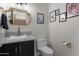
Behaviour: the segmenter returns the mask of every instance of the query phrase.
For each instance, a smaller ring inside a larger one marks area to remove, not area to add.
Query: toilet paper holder
[[[71,48],[72,46],[71,42],[66,41],[62,41],[63,45],[64,45],[68,48]]]

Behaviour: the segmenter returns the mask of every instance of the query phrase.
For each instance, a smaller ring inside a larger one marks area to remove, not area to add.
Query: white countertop
[[[19,39],[11,39],[4,37],[6,38],[1,38],[4,40],[0,41],[0,46],[2,44],[13,43],[25,41],[35,40],[37,38],[32,35],[28,35],[27,38]]]

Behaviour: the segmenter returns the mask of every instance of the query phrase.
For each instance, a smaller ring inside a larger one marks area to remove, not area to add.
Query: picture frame
[[[56,10],[52,11],[50,13],[50,22],[52,22],[56,21]]]
[[[44,13],[37,13],[37,24],[44,24]]]
[[[67,3],[66,6],[66,10],[67,18],[71,18],[74,17],[79,16],[79,3]]]
[[[60,9],[57,9],[56,11],[56,15],[57,17],[60,13]]]
[[[66,16],[66,12],[64,12],[60,14],[59,17],[59,22],[66,22],[67,20]]]

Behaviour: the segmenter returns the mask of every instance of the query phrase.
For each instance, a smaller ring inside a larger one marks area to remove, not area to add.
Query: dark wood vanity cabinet
[[[34,40],[32,40],[28,41],[18,42],[14,43],[4,44],[0,47],[0,56],[34,56]]]

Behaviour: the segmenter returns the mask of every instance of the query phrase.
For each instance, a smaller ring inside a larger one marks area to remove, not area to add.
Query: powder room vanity
[[[28,39],[22,39],[18,40],[20,39],[12,40],[7,38],[7,40],[3,42],[1,42],[0,43],[2,43],[2,44],[0,48],[0,56],[34,56],[35,54],[35,41],[36,41],[34,37],[30,36],[29,35]]]
[[[5,31],[4,35],[3,33],[4,37],[3,39],[1,38],[2,36],[0,36],[0,56],[34,56],[35,54],[36,47],[35,49],[35,47],[36,43],[35,45],[36,39],[35,41],[36,38],[30,34],[30,32],[26,30],[28,32],[22,32],[20,31],[20,27],[18,27],[18,31],[17,32],[13,32],[14,30],[11,32],[10,31],[8,32]],[[11,25],[17,25],[15,26],[20,25],[25,25],[25,26],[31,22],[31,15],[25,10],[23,10],[15,8],[10,7],[9,10],[5,10],[6,12],[6,14]],[[21,35],[24,35],[22,38]],[[2,33],[0,34],[2,35]],[[26,34],[26,38],[25,36]]]

